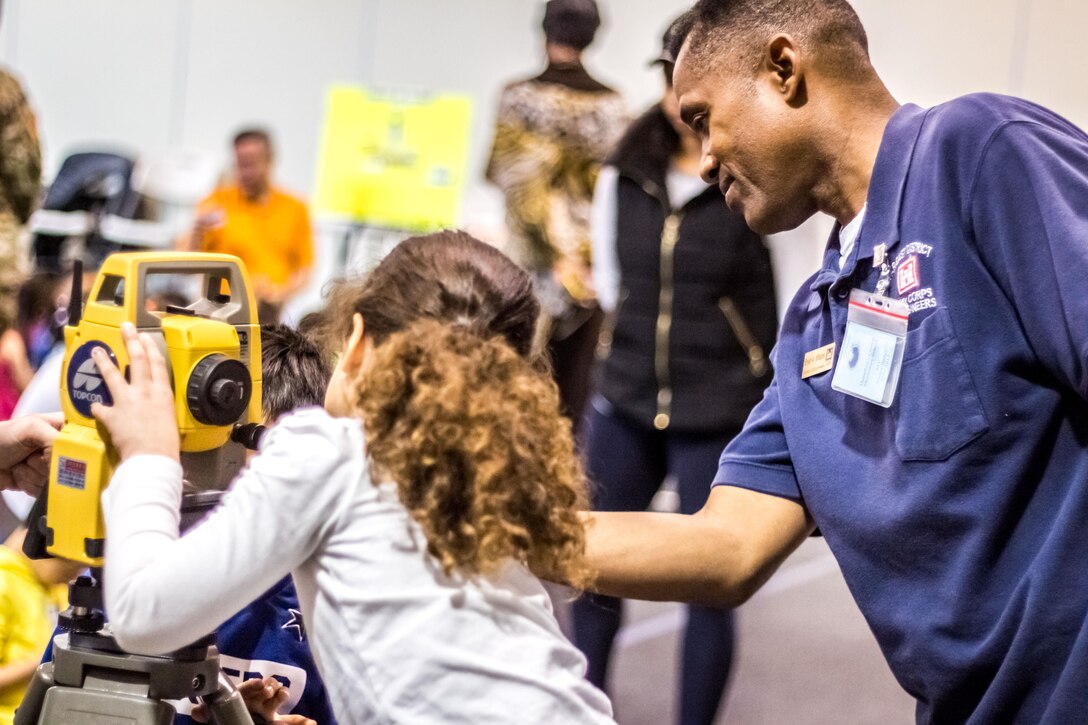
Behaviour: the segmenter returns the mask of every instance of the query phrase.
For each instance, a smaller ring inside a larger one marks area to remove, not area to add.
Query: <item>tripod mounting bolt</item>
[[[101,610],[91,610],[77,614],[71,609],[67,609],[58,616],[58,626],[66,631],[90,634],[98,632],[105,626],[105,617]]]

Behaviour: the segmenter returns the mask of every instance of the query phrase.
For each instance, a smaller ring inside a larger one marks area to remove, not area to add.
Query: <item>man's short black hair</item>
[[[662,50],[658,59],[654,62],[660,64],[663,70],[666,84],[671,87],[673,83],[673,74],[676,60],[687,37],[693,28],[696,19],[694,13],[689,10],[674,20],[667,28],[662,39]]]
[[[550,43],[571,47],[581,51],[591,44],[601,23],[598,6],[595,0],[549,0],[546,5],[543,23],[543,27],[546,38]]]
[[[273,147],[271,135],[269,131],[265,129],[257,127],[250,127],[239,130],[235,135],[233,139],[233,146],[237,147],[240,144],[247,141],[259,141],[263,143],[271,154]]]
[[[681,44],[688,39],[688,58],[696,68],[703,70],[731,52],[746,63],[749,58],[755,68],[758,64],[758,58],[771,34],[779,32],[787,33],[816,52],[825,66],[848,78],[857,75],[869,66],[867,35],[859,17],[847,0],[699,0],[688,14],[689,31],[676,41]]]
[[[263,413],[267,422],[272,423],[284,415],[298,408],[323,405],[326,391],[331,375],[331,362],[311,339],[285,324],[267,324],[261,326]]]

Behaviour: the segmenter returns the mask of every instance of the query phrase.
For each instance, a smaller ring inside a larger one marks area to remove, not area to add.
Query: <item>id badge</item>
[[[897,388],[902,365],[909,318],[909,306],[904,300],[894,300],[872,292],[853,290],[850,297],[847,326],[832,381],[832,389],[859,398],[886,408],[892,404]]]

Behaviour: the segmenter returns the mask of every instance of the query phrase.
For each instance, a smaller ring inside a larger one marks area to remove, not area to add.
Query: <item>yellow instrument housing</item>
[[[129,359],[121,337],[121,323],[130,322],[140,331],[156,337],[169,367],[175,394],[175,412],[181,438],[182,463],[188,480],[199,475],[209,480],[194,482],[206,488],[223,487],[244,463],[244,451],[229,439],[235,423],[261,422],[261,349],[257,307],[243,262],[230,255],[195,253],[116,253],[105,260],[93,286],[78,325],[65,328],[66,349],[61,378],[61,397],[65,423],[53,446],[46,518],[46,551],[55,556],[101,567],[105,535],[100,499],[119,461],[104,429],[90,416],[91,403],[111,403],[108,391],[89,355],[92,347],[106,347],[121,370],[127,375]],[[219,425],[198,420],[187,392],[200,364],[211,357],[238,361],[248,369],[250,398],[238,419]],[[184,309],[148,310],[148,279],[156,275],[200,278],[204,296]]]

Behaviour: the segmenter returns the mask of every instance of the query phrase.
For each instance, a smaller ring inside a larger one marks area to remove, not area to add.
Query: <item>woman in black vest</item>
[[[599,390],[586,417],[584,437],[587,470],[594,485],[594,509],[605,511],[644,510],[667,477],[676,478],[682,513],[695,513],[705,503],[722,449],[741,428],[772,376],[768,358],[778,328],[770,256],[761,238],[725,206],[720,191],[699,179],[700,141],[679,120],[678,103],[670,81],[675,58],[667,51],[675,25],[666,33],[661,62],[667,79],[664,99],[632,124],[600,175],[593,205],[594,281],[602,307],[612,314],[613,327],[602,336]],[[733,648],[733,615],[732,611],[691,606],[684,637],[679,721],[684,725],[710,725],[714,720],[730,671]],[[621,619],[621,600],[588,594],[573,604],[574,641],[589,659],[589,680],[604,690],[610,653]]]

